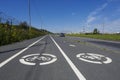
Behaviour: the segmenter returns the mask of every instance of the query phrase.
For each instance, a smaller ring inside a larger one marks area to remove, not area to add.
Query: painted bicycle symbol
[[[77,58],[83,61],[91,63],[102,64],[107,64],[113,62],[111,61],[113,60],[108,57],[103,56],[103,55],[91,53],[81,53],[75,56],[77,57]]]
[[[51,54],[47,54],[45,53],[41,54],[37,53],[38,54],[31,54],[24,56],[19,60],[22,64],[29,65],[37,65],[35,64],[39,63],[39,65],[45,65],[50,64],[56,61],[57,59],[57,57]]]

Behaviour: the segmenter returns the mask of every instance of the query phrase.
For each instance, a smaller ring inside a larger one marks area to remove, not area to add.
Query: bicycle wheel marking
[[[37,65],[35,64],[39,63],[39,65],[47,65],[52,63],[56,61],[57,59],[57,57],[51,54],[44,53],[42,54],[38,53],[36,54],[31,54],[23,56],[20,60],[19,58],[20,63],[27,65]]]
[[[91,53],[79,53],[81,54],[77,54],[76,57],[81,60],[86,62],[98,64],[108,64],[112,62],[112,61],[113,60],[108,57],[106,57],[103,55]]]

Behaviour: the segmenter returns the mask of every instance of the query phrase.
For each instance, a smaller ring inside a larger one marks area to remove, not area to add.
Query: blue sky
[[[86,32],[91,32],[94,28],[98,28],[100,31],[101,32],[120,32],[120,0],[31,0],[31,10],[32,22],[32,26],[34,26],[40,29],[42,24],[42,28],[46,29],[53,32],[83,32],[83,27],[84,27]],[[0,10],[10,16],[12,16],[16,18],[21,21],[27,21],[28,23],[28,0],[0,0]],[[104,26],[104,30],[103,28]]]

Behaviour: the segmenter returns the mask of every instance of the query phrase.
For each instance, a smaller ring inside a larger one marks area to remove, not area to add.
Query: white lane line
[[[86,80],[86,79],[78,69],[70,59],[61,48],[57,43],[52,37],[51,35],[50,37],[55,44],[58,48],[68,63],[72,69],[75,73],[79,80]]]
[[[71,44],[68,46],[75,47],[77,47],[75,45]]]
[[[27,47],[23,49],[14,55],[4,61],[0,63],[0,69],[2,67],[13,59],[28,49],[40,41],[46,37],[45,35],[44,37],[43,37],[31,44]]]

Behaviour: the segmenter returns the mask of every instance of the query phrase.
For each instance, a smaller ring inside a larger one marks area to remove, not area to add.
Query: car
[[[61,37],[65,37],[65,34],[64,33],[60,33],[59,37],[60,36]]]

